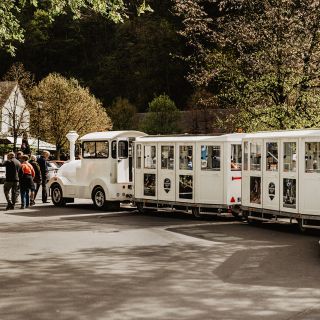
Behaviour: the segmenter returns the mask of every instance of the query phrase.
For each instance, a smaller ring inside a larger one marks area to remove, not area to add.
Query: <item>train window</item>
[[[172,170],[174,169],[174,146],[161,146],[161,169],[165,169]]]
[[[113,159],[116,159],[117,157],[117,141],[112,141],[111,146],[111,155]]]
[[[156,146],[151,146],[148,145],[144,146],[144,168],[149,169],[155,169],[156,167]]]
[[[95,142],[84,142],[83,145],[83,158],[95,158],[96,156]]]
[[[309,173],[316,172],[320,173],[320,142],[306,142],[305,145],[305,172]]]
[[[96,142],[96,157],[99,158],[108,158],[109,156],[109,142],[107,141],[98,141],[100,142]]]
[[[179,198],[184,199],[192,199],[193,197],[193,176],[189,175],[179,175]]]
[[[296,152],[296,142],[284,142],[283,145],[284,154],[283,157],[284,158],[283,163],[283,171],[286,172],[292,172],[296,171],[296,161],[297,157]]]
[[[202,145],[201,148],[201,170],[208,171],[220,171],[221,151],[221,150],[220,146],[216,146]]]
[[[269,171],[278,171],[278,143],[276,142],[267,142],[266,145],[266,170]]]
[[[156,194],[156,175],[154,174],[144,174],[144,195],[147,196],[155,196]]]
[[[242,148],[240,144],[235,144],[231,145],[231,170],[234,171],[241,171],[242,161]]]
[[[136,153],[136,167],[137,169],[141,169],[142,160],[141,149],[141,144],[137,144]]]
[[[255,171],[261,171],[261,144],[256,142],[252,142],[251,144],[250,142],[250,170]]]
[[[128,141],[124,140],[122,140],[118,142],[118,158],[120,159],[124,159],[128,158],[129,148],[129,146]]]
[[[179,169],[182,170],[193,170],[193,147],[191,146],[180,146],[179,149]]]
[[[244,159],[243,168],[246,172],[248,169],[248,164],[249,148],[249,144],[248,142],[244,142]]]

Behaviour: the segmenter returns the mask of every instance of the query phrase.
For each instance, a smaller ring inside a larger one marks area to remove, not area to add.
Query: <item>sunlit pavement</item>
[[[0,217],[0,320],[33,319],[244,319],[320,319],[320,284],[319,275],[320,259],[318,249],[319,233],[300,235],[293,226],[268,224],[262,227],[253,227],[229,217],[197,219],[185,214],[157,213],[153,212],[141,215],[128,206],[116,213],[95,211],[90,201],[79,201],[65,208],[56,208],[49,204],[41,204],[38,199],[36,206],[30,209],[3,212],[5,205],[1,200]]]

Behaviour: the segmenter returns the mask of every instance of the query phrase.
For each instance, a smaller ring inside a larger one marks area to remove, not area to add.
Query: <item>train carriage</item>
[[[135,142],[135,166],[134,189],[134,198],[139,210],[146,208],[173,208],[191,211],[196,216],[206,212],[219,211],[233,207],[235,215],[241,203],[241,140],[244,134],[230,134],[218,136],[194,136],[188,135],[166,136],[146,136],[137,138]]]
[[[275,220],[280,217],[286,217],[297,220],[301,229],[310,228],[320,228],[320,130],[314,129],[306,130],[276,131],[254,133],[246,135],[243,142],[242,203],[243,214],[251,221],[267,221],[271,219]]]

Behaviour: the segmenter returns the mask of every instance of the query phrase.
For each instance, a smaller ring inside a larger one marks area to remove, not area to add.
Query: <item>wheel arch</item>
[[[93,194],[96,188],[102,188],[105,194],[105,196],[106,200],[110,198],[109,194],[109,190],[106,183],[101,179],[96,179],[90,183],[90,191],[91,199],[93,198]]]

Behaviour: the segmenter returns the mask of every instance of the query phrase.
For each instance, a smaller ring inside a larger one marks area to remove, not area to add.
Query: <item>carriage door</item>
[[[291,212],[298,212],[298,205],[297,201],[298,187],[297,181],[298,175],[298,141],[293,139],[287,139],[281,141],[281,153],[282,165],[280,162],[280,211]]]
[[[130,182],[129,173],[129,139],[127,138],[121,138],[117,139],[118,150],[117,159],[118,162],[117,167],[117,183],[128,183]]]
[[[223,157],[222,159],[223,152],[222,147],[222,143],[202,143],[198,145],[201,147],[197,151],[197,157],[199,158],[200,166],[198,162],[196,170],[197,177],[199,177],[196,182],[196,203],[223,204],[223,190],[224,192],[223,183]]]
[[[262,186],[262,153],[263,141],[259,139],[254,139],[250,141],[249,149],[250,155],[249,162],[250,178],[247,185],[249,188],[249,199],[250,207],[258,208],[262,208],[262,195],[263,191]],[[248,190],[245,190],[246,193]]]
[[[157,199],[157,147],[156,143],[152,144],[151,143],[143,144],[143,198],[148,199]]]
[[[176,202],[186,202],[193,203],[195,202],[194,197],[195,193],[194,192],[195,178],[194,174],[195,168],[195,144],[191,143],[177,143],[176,157],[177,161],[176,160],[177,165],[176,172],[176,181],[177,185],[176,190]]]
[[[158,200],[175,201],[175,148],[174,144],[158,144],[158,159],[160,159],[158,175],[157,184],[158,182]]]
[[[263,165],[263,205],[264,209],[279,211],[280,209],[280,177],[279,170],[280,172],[279,163],[279,140],[264,140],[264,149],[263,156],[264,154]]]

